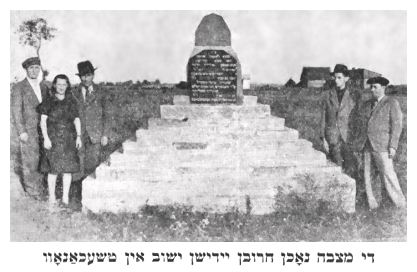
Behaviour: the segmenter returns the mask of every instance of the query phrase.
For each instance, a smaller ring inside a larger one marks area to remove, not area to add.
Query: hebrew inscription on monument
[[[188,70],[192,91],[190,99],[194,103],[236,103],[237,99],[237,62],[235,58],[223,50],[203,50],[203,51],[192,57],[187,65],[189,65]]]

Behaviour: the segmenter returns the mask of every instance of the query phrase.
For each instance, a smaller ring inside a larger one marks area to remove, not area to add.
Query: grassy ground
[[[193,212],[190,207],[173,206],[163,207],[145,206],[138,213],[120,214],[62,213],[50,214],[46,208],[46,203],[33,201],[20,195],[17,177],[11,173],[11,241],[18,241],[402,241],[406,240],[406,213],[389,206],[372,213],[362,209],[351,215],[340,213],[336,214],[320,208],[296,209],[262,216],[258,216],[232,211],[226,214],[212,214]],[[113,106],[111,113],[114,126],[112,138],[114,139],[111,149],[115,149],[121,141],[132,136],[136,128],[142,126],[146,127],[146,119],[150,117],[159,117],[159,104],[172,103],[173,92],[169,90],[148,91],[122,90],[109,90],[109,99]],[[317,100],[320,94],[311,90],[282,91],[276,92],[265,90],[258,93],[260,103],[270,104],[274,115],[286,118],[286,125],[298,129],[302,137],[311,140],[317,148],[319,144],[315,129],[318,123],[317,116]],[[395,164],[402,188],[406,193],[406,126],[405,126]],[[405,113],[406,113],[406,98],[398,97]],[[307,203],[298,203],[305,208]]]
[[[12,199],[11,206],[11,241],[18,241],[406,241],[406,213],[392,208],[386,208],[374,213],[360,211],[354,214],[304,213],[300,212],[284,213],[278,213],[261,216],[248,215],[235,211],[225,214],[212,214],[193,212],[187,207],[145,207],[137,213],[121,214],[102,214],[64,213],[50,214],[46,208],[46,204],[23,198]]]

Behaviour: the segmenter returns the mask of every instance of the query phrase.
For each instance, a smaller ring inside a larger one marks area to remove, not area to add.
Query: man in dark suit
[[[382,194],[381,190],[384,186],[389,196],[395,205],[402,208],[406,206],[406,201],[399,184],[398,179],[393,167],[393,157],[395,156],[402,129],[402,113],[398,101],[391,97],[385,96],[385,90],[390,81],[383,77],[373,77],[366,82],[371,85],[371,89],[374,99],[368,101],[362,109],[363,114],[368,116],[367,126],[362,131],[357,140],[356,146],[364,151],[364,176],[365,186],[368,203],[370,209],[375,209],[381,204]],[[371,173],[375,167],[383,184],[378,183]]]
[[[21,64],[26,71],[26,78],[12,87],[11,96],[11,117],[13,123],[12,130],[18,137],[18,147],[16,167],[21,183],[26,194],[35,199],[41,199],[45,196],[44,185],[44,176],[38,171],[41,154],[43,150],[41,143],[42,140],[39,126],[40,116],[37,110],[38,105],[48,97],[48,87],[42,81],[42,76],[40,76],[41,66],[40,60],[37,56],[26,60]]]
[[[350,130],[351,112],[356,106],[360,98],[360,94],[357,90],[350,87],[349,74],[348,68],[342,64],[337,64],[332,75],[334,77],[335,87],[325,92],[322,102],[321,123],[321,138],[323,142],[323,146],[328,155],[329,159],[338,165],[343,167],[344,171],[353,178],[358,181],[357,169],[359,160],[357,155],[353,152],[348,143],[348,139],[351,132]]]
[[[107,117],[108,111],[107,102],[104,90],[93,82],[96,68],[95,69],[90,61],[78,62],[78,75],[81,80],[80,84],[72,93],[78,104],[81,123],[81,131],[83,146],[79,152],[80,156],[81,172],[73,175],[72,189],[70,195],[72,198],[72,206],[75,210],[81,208],[82,192],[82,182],[89,174],[94,174],[96,167],[101,163],[101,157],[102,147],[107,146],[109,141],[110,124]]]

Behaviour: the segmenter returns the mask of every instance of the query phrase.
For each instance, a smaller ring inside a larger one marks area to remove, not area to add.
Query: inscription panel
[[[237,99],[237,62],[235,58],[223,50],[204,50],[191,58],[188,64],[188,78],[191,84],[191,95],[190,97],[191,103],[206,103],[210,104],[225,103],[236,103]]]

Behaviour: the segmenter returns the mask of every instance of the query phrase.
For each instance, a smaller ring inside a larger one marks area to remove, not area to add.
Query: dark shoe
[[[45,198],[38,194],[34,194],[26,192],[25,191],[25,196],[34,200],[41,201],[45,201]]]
[[[76,212],[81,212],[82,210],[82,203],[77,201],[70,201],[68,207],[71,211]]]

